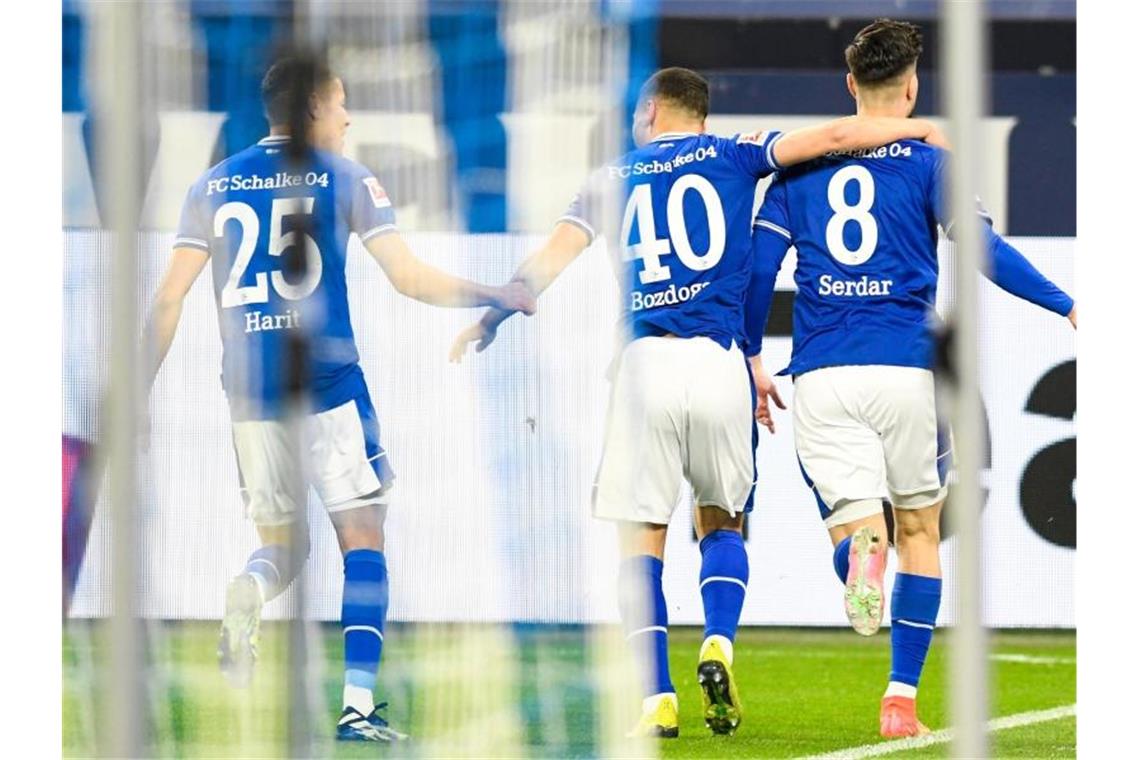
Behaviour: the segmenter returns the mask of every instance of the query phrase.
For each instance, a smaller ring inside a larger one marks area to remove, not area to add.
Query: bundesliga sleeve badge
[[[365,177],[363,181],[370,194],[373,203],[376,208],[384,208],[391,207],[391,203],[384,189],[375,177]]]
[[[736,139],[737,144],[748,143],[759,145],[763,145],[768,136],[769,132],[766,130],[762,130],[747,134],[742,134]]]

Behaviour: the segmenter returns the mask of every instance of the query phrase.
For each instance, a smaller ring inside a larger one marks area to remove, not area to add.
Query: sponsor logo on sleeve
[[[386,208],[392,205],[385,191],[376,178],[372,177],[366,177],[363,181],[369,192],[373,203],[376,208]]]
[[[759,145],[763,145],[769,135],[769,131],[763,130],[752,133],[739,135],[736,141],[739,144],[746,143]]]

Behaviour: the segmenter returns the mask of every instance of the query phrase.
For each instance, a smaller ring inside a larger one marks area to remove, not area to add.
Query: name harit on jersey
[[[678,288],[675,284],[671,284],[667,289],[652,293],[642,293],[634,290],[630,294],[630,311],[635,312],[667,305],[674,305],[688,301],[694,298],[710,284],[707,282],[699,282]]]

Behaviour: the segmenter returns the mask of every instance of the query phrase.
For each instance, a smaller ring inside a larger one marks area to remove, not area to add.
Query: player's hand
[[[536,298],[524,283],[517,281],[513,281],[495,289],[493,307],[510,312],[518,311],[528,315],[533,315],[537,308]]]
[[[1067,316],[1067,318],[1071,324],[1074,329],[1077,329],[1077,310],[1075,305]]]
[[[449,351],[449,361],[453,363],[459,363],[466,354],[469,343],[477,341],[476,352],[483,352],[494,340],[497,333],[497,328],[492,328],[479,321],[462,331],[456,338]]]
[[[952,149],[951,143],[945,133],[932,123],[930,131],[924,140],[928,144],[948,150]]]
[[[786,407],[780,396],[774,380],[763,368],[760,364],[759,358],[755,357],[752,363],[754,384],[757,395],[756,405],[754,415],[756,420],[767,428],[774,435],[775,428],[769,401],[770,399],[780,409],[784,410]]]

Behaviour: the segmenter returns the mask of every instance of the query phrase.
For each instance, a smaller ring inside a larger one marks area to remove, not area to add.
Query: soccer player
[[[203,268],[210,262],[224,351],[222,380],[231,411],[233,438],[247,515],[256,525],[262,543],[228,587],[218,652],[222,669],[235,685],[248,682],[254,661],[262,606],[289,586],[309,554],[308,538],[296,546],[292,537],[308,533],[293,523],[304,518],[308,484],[314,486],[327,510],[343,553],[344,709],[337,726],[338,740],[391,741],[405,737],[388,726],[373,698],[388,603],[388,580],[382,528],[393,472],[381,442],[378,422],[358,359],[346,296],[345,263],[351,234],[355,233],[400,293],[431,305],[458,307],[492,306],[532,313],[535,300],[521,283],[491,288],[451,276],[416,259],[397,232],[391,199],[369,169],[340,155],[349,121],[342,82],[321,63],[294,56],[277,61],[266,73],[260,90],[271,129],[268,137],[208,170],[188,191],[168,269],[160,285],[148,323],[152,381],[174,337],[185,296]],[[309,379],[302,418],[292,426],[289,362],[296,358],[298,344],[308,346],[299,358]],[[306,110],[305,154],[300,163],[288,156],[290,114],[299,92]],[[290,275],[283,263],[299,246],[305,251],[305,265]]]
[[[645,677],[642,717],[634,733],[666,737],[678,736],[678,702],[667,664],[667,613],[662,587],[662,561],[667,528],[685,478],[692,487],[702,562],[700,583],[707,625],[698,665],[706,725],[715,733],[733,733],[741,720],[741,704],[732,672],[733,644],[748,580],[748,561],[741,534],[744,513],[750,509],[755,473],[751,385],[743,352],[743,308],[751,267],[751,211],[756,181],[780,168],[837,150],[864,148],[907,137],[921,139],[936,134],[931,123],[916,120],[847,118],[786,134],[765,131],[725,138],[706,133],[709,84],[692,70],[671,67],[655,73],[642,87],[632,123],[635,149],[593,174],[543,246],[520,265],[514,279],[538,294],[603,231],[610,239],[623,287],[623,320],[628,336],[617,357],[603,452],[593,494],[594,515],[618,523],[621,558],[618,582],[620,615]],[[494,308],[456,338],[451,359],[459,361],[471,341],[484,351],[510,312]],[[622,219],[619,234],[605,221]]]
[[[883,737],[913,736],[928,731],[916,718],[917,687],[940,605],[939,520],[951,458],[950,438],[936,415],[933,372],[934,337],[928,321],[934,309],[938,271],[938,226],[952,231],[943,189],[947,152],[913,140],[887,142],[873,150],[840,153],[780,171],[768,190],[754,226],[754,267],[747,314],[750,359],[759,397],[756,418],[772,429],[768,397],[783,407],[760,360],[761,341],[776,275],[790,245],[797,249],[792,363],[779,374],[791,374],[795,384],[793,411],[795,445],[804,476],[813,492],[834,546],[834,569],[845,586],[845,610],[856,632],[870,636],[881,625],[887,542],[882,500],[892,503],[899,565],[891,597],[891,674],[881,705],[880,726]],[[913,111],[918,89],[916,63],[921,51],[921,33],[910,23],[879,20],[861,30],[846,50],[848,86],[860,115],[905,117]],[[1074,302],[985,224],[990,279],[1002,289],[1076,322]]]

